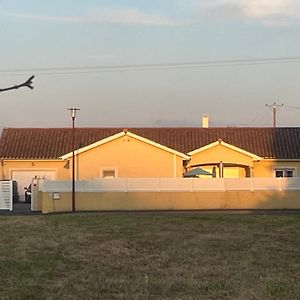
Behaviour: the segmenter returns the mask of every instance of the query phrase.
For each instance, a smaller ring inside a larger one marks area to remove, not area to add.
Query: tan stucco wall
[[[123,136],[110,142],[91,149],[85,152],[78,154],[77,163],[78,168],[77,173],[77,178],[81,180],[94,178],[98,178],[102,176],[102,169],[111,168],[115,168],[117,172],[118,177],[173,177],[182,177],[183,169],[183,159],[178,156],[154,146],[145,143],[129,136]]]
[[[130,210],[186,210],[209,209],[300,209],[300,191],[253,191],[230,191],[226,192],[120,192],[98,193],[76,193],[76,211],[91,211]],[[63,212],[71,211],[71,193],[60,193],[60,200],[53,200],[52,193],[41,193],[42,213]]]
[[[189,165],[195,165],[205,163],[218,163],[221,161],[224,163],[233,163],[245,165],[249,166],[253,166],[253,161],[252,157],[249,156],[241,153],[232,149],[230,149],[222,145],[218,145],[216,146],[208,149],[193,155],[192,156]]]
[[[295,177],[299,177],[300,175],[300,161],[285,161],[267,160],[263,160],[258,162],[254,162],[253,173],[253,177],[273,177],[275,176],[274,169],[277,168],[286,168],[286,167],[295,169]]]
[[[12,171],[18,171],[16,170],[25,171],[44,170],[55,171],[55,179],[59,180],[60,179],[70,179],[70,170],[63,168],[67,161],[35,160],[3,160],[3,165],[4,166],[0,165],[0,179],[11,179]]]

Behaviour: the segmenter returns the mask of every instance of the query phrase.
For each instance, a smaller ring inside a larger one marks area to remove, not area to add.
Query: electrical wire
[[[256,112],[255,116],[249,123],[250,126],[261,126],[261,125],[265,124],[267,115],[269,114],[269,111],[265,109],[262,110],[260,110],[257,114]],[[263,124],[262,123],[263,121]]]
[[[285,109],[286,107],[288,111],[299,110],[300,110],[300,107],[290,106],[284,106]]]
[[[43,67],[33,68],[11,69],[0,69],[0,75],[6,74],[7,75],[23,75],[28,72],[43,75],[58,75],[81,74],[111,72],[145,71],[165,70],[176,69],[204,68],[211,67],[243,66],[252,65],[278,64],[287,63],[295,63],[300,62],[300,57],[297,56],[293,57],[283,57],[267,58],[247,59],[225,60],[218,60],[204,61],[192,62],[170,63],[137,64],[115,65],[84,66],[70,67]]]

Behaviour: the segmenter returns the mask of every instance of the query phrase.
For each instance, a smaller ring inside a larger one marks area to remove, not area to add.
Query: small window
[[[275,169],[275,177],[294,177],[295,175],[295,169],[287,168],[283,168],[281,169]]]
[[[114,170],[103,170],[102,173],[102,178],[108,179],[111,178],[116,178],[116,171]]]
[[[294,177],[294,170],[286,170],[286,177]]]

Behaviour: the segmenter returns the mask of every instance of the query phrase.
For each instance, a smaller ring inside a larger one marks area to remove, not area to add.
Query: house
[[[81,180],[96,178],[135,177],[182,177],[186,171],[196,167],[200,167],[210,172],[216,177],[291,177],[298,176],[300,169],[300,128],[240,128],[236,127],[216,128],[80,128],[75,128],[76,166],[76,179]],[[72,175],[72,128],[4,128],[0,140],[0,179],[17,179],[21,196],[26,186],[30,183],[33,177],[52,179],[70,179]]]

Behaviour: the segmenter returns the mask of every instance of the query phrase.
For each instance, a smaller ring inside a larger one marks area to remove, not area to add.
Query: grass
[[[300,299],[300,216],[228,215],[174,214],[151,213],[105,214],[83,214],[70,214],[39,216],[22,216],[0,217],[0,299]]]

